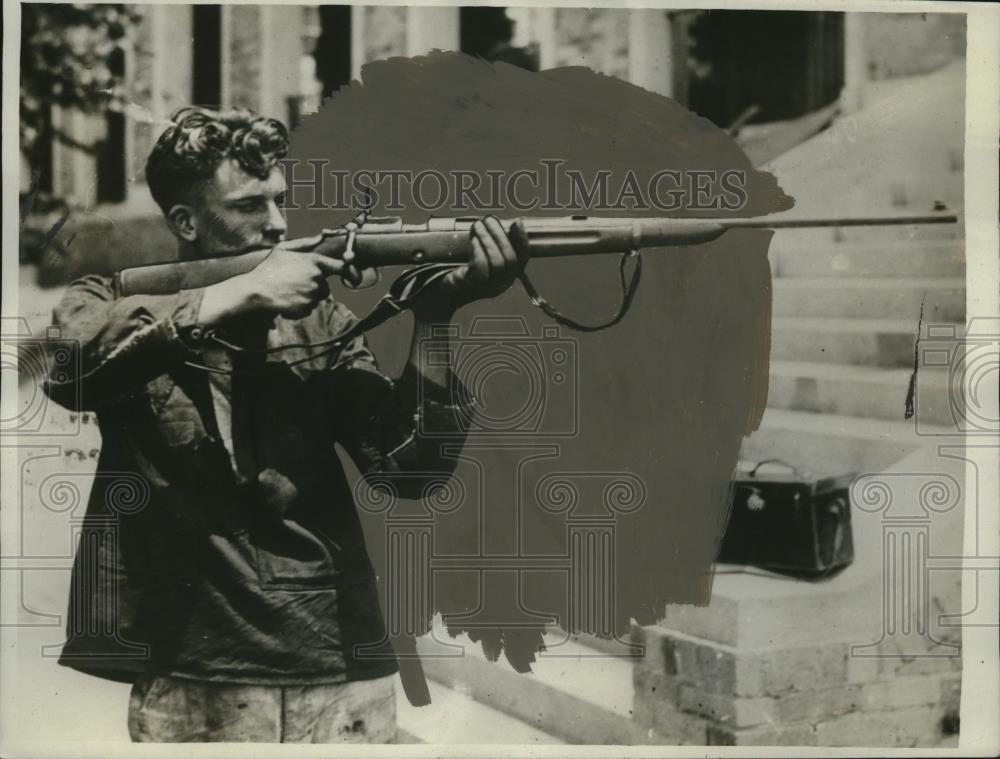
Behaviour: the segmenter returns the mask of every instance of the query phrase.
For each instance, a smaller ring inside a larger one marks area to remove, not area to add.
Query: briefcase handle
[[[787,468],[792,471],[793,474],[799,477],[804,477],[804,473],[799,468],[788,462],[778,458],[769,458],[758,462],[748,473],[748,477],[755,477],[758,470],[765,464],[776,464]]]

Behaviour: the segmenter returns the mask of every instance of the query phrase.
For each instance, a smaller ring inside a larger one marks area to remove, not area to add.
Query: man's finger
[[[292,251],[310,251],[317,247],[323,240],[323,234],[318,234],[313,236],[304,238],[300,238],[279,243],[276,247],[280,249]]]
[[[472,236],[472,242],[473,254],[472,261],[467,265],[468,277],[469,280],[477,282],[484,281],[489,278],[489,265],[487,256],[482,244],[478,236]]]
[[[487,230],[494,239],[498,241],[506,238],[506,234],[500,221],[495,216],[485,216],[482,221]]]
[[[494,217],[491,216],[486,218],[486,224],[500,252],[503,259],[503,271],[505,277],[512,278],[517,269],[518,263],[518,257],[501,223]]]
[[[487,274],[491,278],[500,274],[505,267],[505,263],[504,256],[485,221],[480,220],[474,227],[478,239],[484,252],[489,269]]]
[[[330,276],[339,273],[344,267],[343,262],[338,259],[312,253],[303,255],[309,255],[312,261],[320,270],[324,276]]]
[[[530,256],[530,242],[522,220],[518,219],[511,226],[508,238],[517,257],[518,267],[518,271],[524,268]]]
[[[324,278],[318,282],[317,289],[315,293],[315,297],[316,301],[321,301],[327,298],[331,293],[328,281]]]
[[[343,237],[337,236],[325,236],[319,244],[315,246],[312,252],[324,255],[328,257],[340,257],[344,251],[344,242]]]

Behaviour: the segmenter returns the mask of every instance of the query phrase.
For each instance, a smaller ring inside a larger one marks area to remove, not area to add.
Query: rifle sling
[[[213,332],[208,334],[207,339],[238,354],[253,355],[268,355],[290,350],[323,349],[304,357],[287,363],[289,367],[314,360],[340,349],[351,340],[371,330],[410,307],[428,286],[449,273],[455,264],[426,264],[403,272],[393,283],[389,290],[365,316],[330,338],[310,343],[296,343],[261,349],[254,349],[232,343],[220,337]],[[185,365],[200,370],[216,373],[231,374],[230,370],[185,361]]]
[[[429,286],[449,273],[458,264],[425,264],[405,271],[395,280],[389,290],[364,317],[330,338],[312,343],[298,343],[263,349],[253,349],[231,343],[212,332],[206,337],[219,345],[240,354],[251,355],[266,355],[291,350],[323,349],[288,363],[288,367],[311,361],[338,350],[349,341],[375,328],[394,316],[411,307],[413,303]],[[642,261],[636,249],[622,255],[619,264],[619,277],[621,289],[621,303],[614,317],[604,323],[593,325],[584,324],[567,316],[550,304],[537,290],[525,271],[520,272],[519,279],[532,304],[558,323],[575,330],[585,332],[596,332],[618,324],[627,313],[634,299],[641,277]],[[184,365],[207,372],[230,374],[229,370],[186,361]],[[626,278],[626,262],[634,257],[636,264],[630,277]]]
[[[621,302],[616,314],[609,321],[594,325],[583,324],[567,316],[550,304],[536,289],[525,271],[521,272],[519,278],[531,302],[553,320],[576,331],[589,332],[597,332],[618,324],[628,312],[637,290],[641,278],[642,260],[637,249],[623,254],[619,262],[619,275],[621,291]],[[630,278],[626,282],[626,263],[631,257],[635,259],[636,263]]]

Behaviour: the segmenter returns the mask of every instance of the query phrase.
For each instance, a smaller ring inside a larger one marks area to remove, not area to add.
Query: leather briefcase
[[[850,564],[854,557],[849,489],[855,475],[850,473],[832,477],[817,478],[782,461],[773,459],[756,463],[740,462],[732,484],[732,504],[728,523],[717,558],[717,562],[748,565],[796,576],[818,578],[837,572]]]

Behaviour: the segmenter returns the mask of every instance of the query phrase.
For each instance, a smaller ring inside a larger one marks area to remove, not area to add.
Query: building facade
[[[173,109],[185,104],[252,108],[293,124],[349,80],[361,78],[364,63],[386,57],[421,55],[434,49],[455,50],[536,69],[581,65],[674,98],[725,128],[792,120],[836,102],[850,109],[860,104],[865,83],[872,78],[910,74],[947,61],[961,53],[965,35],[948,15],[921,21],[918,16],[794,12],[692,11],[599,8],[211,5],[134,5],[142,20],[120,46],[129,101],[124,111],[100,115],[64,112],[53,115],[56,123],[90,151],[56,141],[41,172],[43,188],[78,208],[122,204],[137,210],[151,210],[141,177],[144,159]],[[900,34],[923,50],[933,47],[934,55],[913,56],[913,44],[903,44]],[[25,168],[21,183],[25,186],[31,173]]]

